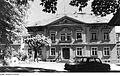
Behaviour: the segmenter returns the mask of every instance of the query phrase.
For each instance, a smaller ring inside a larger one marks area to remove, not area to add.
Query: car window
[[[89,61],[90,62],[95,62],[95,59],[94,58],[90,58]]]
[[[96,57],[95,61],[100,63],[101,62],[99,58],[98,60]]]
[[[76,61],[78,63],[82,62],[82,58],[77,58]]]
[[[87,62],[87,58],[83,58],[82,62]]]

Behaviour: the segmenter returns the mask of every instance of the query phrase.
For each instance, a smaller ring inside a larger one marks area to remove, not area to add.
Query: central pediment
[[[49,25],[53,25],[66,24],[85,24],[85,23],[73,18],[67,16],[63,16],[63,17],[56,20],[48,24]]]

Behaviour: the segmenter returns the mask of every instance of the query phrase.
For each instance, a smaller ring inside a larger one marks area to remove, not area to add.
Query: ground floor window
[[[52,56],[56,55],[55,54],[56,48],[55,47],[51,47],[50,54]]]
[[[76,50],[76,55],[78,56],[82,56],[82,47],[77,47]]]
[[[110,54],[110,47],[104,47],[103,50],[103,55],[105,56],[109,56]]]
[[[93,56],[97,56],[97,52],[98,48],[96,47],[91,47],[91,55]]]

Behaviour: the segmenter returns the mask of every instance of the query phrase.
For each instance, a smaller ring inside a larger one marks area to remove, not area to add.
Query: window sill
[[[96,55],[91,55],[91,57],[99,57]]]
[[[73,41],[71,40],[67,41],[59,41],[59,43],[69,43]]]
[[[102,40],[102,42],[109,42],[111,40]]]
[[[80,42],[84,42],[83,41],[82,39],[76,39],[76,41]]]
[[[56,41],[52,41],[52,43],[56,43]]]
[[[91,38],[90,42],[97,42],[99,40],[92,40]]]
[[[111,55],[102,55],[105,57],[109,57]]]

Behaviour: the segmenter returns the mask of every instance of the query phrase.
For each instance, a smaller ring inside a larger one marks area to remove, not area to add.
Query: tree
[[[87,6],[89,1],[92,1],[92,5],[91,6],[92,10],[91,11],[97,16],[105,16],[109,14],[114,13],[116,12],[119,7],[120,9],[120,0],[70,0],[69,6],[70,5],[76,7],[78,7],[80,12],[81,11],[82,11],[83,8]],[[40,0],[40,5],[44,6],[43,7],[43,9],[41,9],[45,12],[50,13],[56,13],[57,9],[57,1],[59,0]],[[27,1],[31,1],[29,0],[25,0],[25,1],[26,2],[21,2],[25,4],[30,2]],[[24,1],[24,0],[20,0],[23,1]],[[35,0],[32,0],[33,1]]]
[[[92,3],[91,8],[92,6],[92,10],[91,11],[97,16],[105,16],[112,13],[115,13],[117,10],[118,9],[120,8],[120,0],[93,0]],[[86,7],[88,5],[88,1],[91,1],[89,0],[72,0],[70,3],[71,6],[74,6],[79,7],[79,11],[82,11],[82,8]]]
[[[26,17],[26,12],[28,8],[28,6],[26,5],[21,5],[18,3],[14,1],[18,1],[16,0],[0,0],[0,29],[1,27],[0,32],[0,37],[1,35],[0,39],[1,43],[8,44],[10,43],[8,42],[12,42],[13,35],[14,36],[16,36],[16,33],[19,33],[24,30],[21,29],[21,26],[25,25],[24,21],[25,15]],[[18,28],[19,26],[19,30]]]
[[[25,41],[32,50],[33,48],[34,54],[34,62],[37,57],[38,50],[45,46],[51,46],[51,39],[49,39],[49,38],[42,35],[36,35],[36,36],[31,38],[27,38]]]

